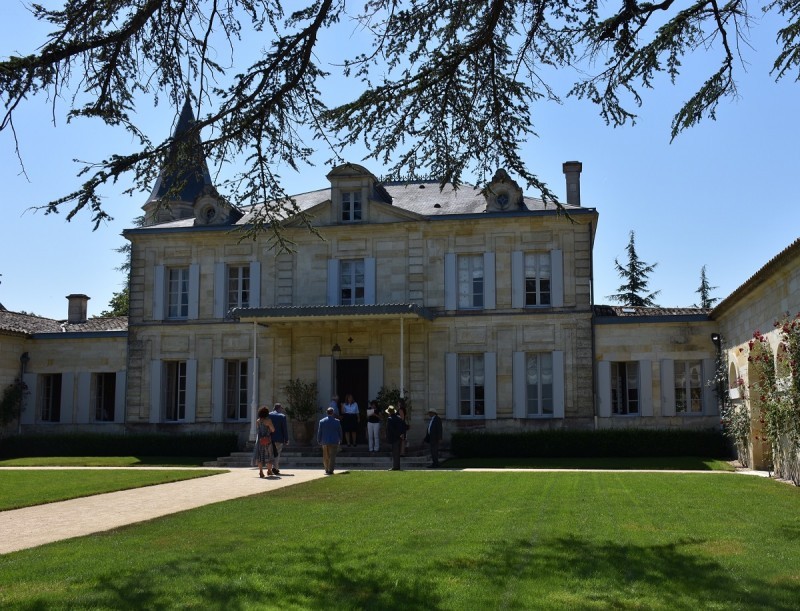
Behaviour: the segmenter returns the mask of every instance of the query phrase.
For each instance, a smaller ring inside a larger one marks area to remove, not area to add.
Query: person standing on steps
[[[405,425],[405,430],[402,436],[401,441],[400,452],[401,456],[405,456],[407,448],[407,432],[410,428],[410,424],[407,411],[405,399],[400,398],[398,404],[397,411],[398,415]]]
[[[387,421],[387,441],[391,444],[392,460],[392,467],[390,470],[400,471],[400,457],[402,440],[402,436],[406,431],[406,424],[398,415],[396,409],[390,405],[385,411],[389,417]]]
[[[341,424],[334,416],[334,408],[328,407],[326,417],[320,420],[317,433],[317,443],[322,446],[323,458],[323,463],[326,475],[330,475],[334,474],[336,456],[338,452],[343,436]]]
[[[439,443],[442,438],[442,422],[435,409],[431,409],[427,412],[430,417],[425,438],[425,442],[429,443],[432,463],[428,468],[439,468],[439,459],[438,455]]]
[[[289,444],[288,424],[286,415],[283,412],[282,404],[278,402],[274,404],[273,411],[268,414],[273,423],[275,430],[272,435],[273,451],[274,455],[272,472],[277,475],[280,474],[280,460],[283,448]]]
[[[373,455],[380,450],[380,427],[381,421],[378,404],[375,400],[371,400],[367,412],[367,421],[368,447],[370,454]]]
[[[359,424],[359,409],[358,405],[355,401],[352,394],[348,393],[342,406],[342,422],[346,444],[351,447],[356,447],[357,443],[357,435]]]

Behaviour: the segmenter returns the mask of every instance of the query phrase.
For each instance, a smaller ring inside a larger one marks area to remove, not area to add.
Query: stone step
[[[392,462],[390,451],[381,451],[371,455],[366,449],[352,448],[343,448],[336,457],[336,469],[381,470],[390,469]],[[302,468],[322,468],[322,454],[319,448],[290,448],[284,449],[281,458],[281,469]],[[252,450],[239,452],[204,463],[204,466],[230,468],[251,468]],[[429,454],[423,450],[410,450],[401,460],[401,467],[407,469],[424,469],[430,464]],[[439,460],[443,460],[447,457],[443,452]]]

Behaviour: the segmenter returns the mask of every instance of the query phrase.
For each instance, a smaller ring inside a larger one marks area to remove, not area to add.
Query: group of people
[[[333,404],[326,409],[326,416],[320,420],[317,432],[317,442],[322,448],[324,469],[327,476],[334,473],[336,457],[343,440],[345,439],[344,418],[340,422]],[[387,440],[391,446],[392,462],[391,470],[400,470],[400,459],[404,453],[409,425],[405,418],[406,414],[403,406],[398,409],[391,405],[384,411],[387,415]],[[432,409],[427,413],[430,417],[424,441],[430,444],[431,457],[432,461],[428,468],[439,468],[438,451],[439,443],[442,438],[442,423],[436,410]],[[373,454],[379,450],[380,444],[379,440],[381,419],[377,401],[371,401],[367,417],[369,448]]]
[[[358,405],[349,393],[339,412],[338,396],[334,396],[317,428],[317,442],[322,448],[324,470],[328,476],[334,473],[336,456],[343,443],[348,446],[355,447],[359,421]],[[289,444],[288,422],[281,403],[275,403],[271,412],[267,406],[260,407],[257,413],[256,430],[256,440],[252,462],[258,466],[261,479],[280,474],[280,459],[283,448]],[[404,455],[409,427],[405,406],[402,402],[397,408],[391,405],[386,408],[387,421],[386,438],[391,447],[392,463],[391,470],[400,470],[400,458]],[[429,468],[439,468],[438,450],[442,435],[442,423],[436,410],[430,409],[428,413],[429,419],[424,441],[430,445],[431,461]],[[369,452],[374,455],[380,448],[380,430],[382,418],[377,402],[372,400],[367,413],[367,429]]]

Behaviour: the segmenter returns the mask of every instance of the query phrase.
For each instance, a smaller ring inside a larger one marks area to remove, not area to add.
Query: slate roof
[[[87,333],[128,331],[128,317],[91,318],[82,323],[69,323],[65,320],[57,320],[26,314],[2,310],[0,314],[0,332],[15,333],[25,335],[31,335],[45,333]]]
[[[593,305],[593,310],[598,323],[631,322],[662,322],[673,321],[678,322],[681,318],[686,321],[699,321],[710,320],[710,309],[694,308],[633,307],[629,306],[605,305]]]

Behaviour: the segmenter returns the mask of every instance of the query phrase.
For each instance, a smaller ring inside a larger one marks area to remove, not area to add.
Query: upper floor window
[[[41,404],[40,417],[43,422],[60,422],[62,379],[62,375],[60,374],[46,374],[42,376],[41,387],[42,392],[41,397]]]
[[[339,264],[339,285],[340,305],[356,305],[365,303],[365,268],[363,259],[356,259],[354,260],[341,260]]]
[[[189,312],[189,267],[181,267],[168,269],[168,294],[167,317],[175,319],[188,318]]]
[[[225,363],[226,370],[225,393],[225,410],[226,418],[230,420],[248,420],[248,362],[245,360],[230,360]]]
[[[485,386],[486,382],[485,375],[484,356],[480,354],[460,354],[458,358],[458,372],[459,416],[485,416]]]
[[[250,281],[250,265],[245,266],[228,266],[227,296],[227,305],[228,309],[237,307],[241,308],[245,308],[249,307],[251,286]]]
[[[528,353],[526,357],[526,410],[528,416],[551,416],[554,412],[554,391],[553,358],[552,353]]]
[[[341,220],[346,223],[353,222],[360,222],[362,219],[362,212],[361,195],[360,191],[355,191],[351,192],[342,192],[341,213]]]
[[[674,361],[674,370],[675,408],[676,413],[690,414],[695,413],[700,414],[703,410],[702,400],[703,394],[702,365],[700,360],[694,361]]]
[[[461,309],[482,308],[484,304],[484,258],[482,254],[476,255],[458,255],[458,307]]]
[[[114,417],[116,394],[116,373],[94,373],[94,420],[100,422],[109,422],[114,421]]]
[[[525,285],[525,306],[535,306],[550,305],[551,301],[551,255],[548,251],[547,253],[526,253],[524,257]]]
[[[639,370],[637,362],[612,362],[611,367],[611,413],[617,415],[639,414]]]
[[[164,417],[166,421],[178,421],[185,420],[186,416],[187,394],[187,365],[186,361],[169,361],[164,363]]]

